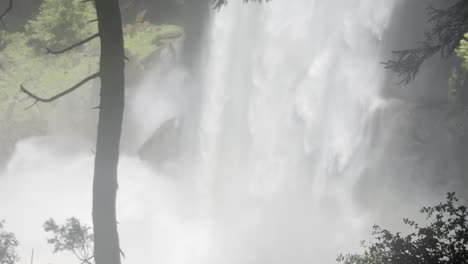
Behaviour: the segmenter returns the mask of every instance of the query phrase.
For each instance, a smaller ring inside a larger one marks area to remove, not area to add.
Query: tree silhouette
[[[85,225],[82,225],[77,218],[72,217],[68,219],[64,225],[59,225],[52,219],[50,219],[44,223],[44,229],[45,231],[53,234],[53,236],[46,241],[54,246],[53,253],[62,252],[71,252],[80,262],[80,264],[92,264],[94,256],[94,238],[91,232],[91,228]]]
[[[93,190],[93,208],[92,213],[94,230],[95,264],[120,264],[120,251],[116,214],[116,198],[118,186],[117,171],[125,101],[125,80],[124,73],[125,63],[124,44],[122,24],[119,0],[95,0],[101,46],[100,65],[101,91],[100,95],[99,116],[95,160]]]
[[[101,49],[99,71],[91,75],[69,88],[49,98],[43,98],[31,92],[22,85],[19,90],[34,100],[32,105],[39,103],[49,103],[59,99],[78,89],[84,84],[100,76],[101,84],[99,115],[95,159],[93,189],[93,224],[95,240],[95,251],[94,255],[96,264],[120,264],[120,251],[116,216],[117,174],[124,105],[124,89],[125,85],[124,68],[124,45],[122,24],[119,0],[94,0],[97,15],[98,33],[61,50],[52,50],[47,47],[47,53],[57,55],[64,53],[80,46],[98,37],[100,38]],[[90,4],[91,0],[84,0],[82,4]]]
[[[444,8],[427,7],[429,17],[427,21],[433,25],[432,30],[425,33],[425,37],[423,41],[418,42],[415,48],[393,51],[395,58],[384,62],[385,68],[389,69],[396,73],[402,78],[401,83],[407,84],[414,79],[425,61],[438,53],[445,57],[452,55],[455,50],[459,45],[461,40],[465,39],[465,35],[468,31],[468,1],[464,0],[457,0],[455,3]]]
[[[430,207],[424,207],[419,211],[427,216],[427,220],[431,220],[428,226],[422,226],[414,221],[408,219],[404,219],[404,223],[410,227],[413,228],[414,232],[405,236],[400,233],[393,233],[376,225],[373,228],[373,234],[376,241],[368,245],[363,242],[364,253],[360,254],[355,254],[339,255],[336,261],[346,264],[464,264],[468,263],[468,214],[467,207],[460,204],[454,193],[447,194],[447,201],[438,205]]]
[[[0,264],[14,264],[18,262],[20,260],[16,252],[16,248],[18,247],[19,243],[14,233],[8,232],[4,229],[4,225],[5,221],[1,220],[3,221],[0,221]]]

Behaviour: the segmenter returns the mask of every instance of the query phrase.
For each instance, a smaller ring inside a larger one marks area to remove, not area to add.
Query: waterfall
[[[245,4],[240,1],[232,1],[219,12],[213,11],[209,29],[206,33],[199,65],[195,73],[188,72],[178,65],[158,65],[128,100],[122,156],[119,169],[118,217],[122,248],[127,257],[123,262],[152,262],[160,264],[263,263],[335,263],[336,254],[357,250],[361,240],[367,238],[376,215],[370,208],[360,206],[355,197],[362,179],[377,156],[380,112],[388,107],[388,101],[380,96],[386,73],[382,66],[382,40],[398,1],[350,0],[274,0],[265,4]],[[52,248],[46,244],[42,223],[51,216],[61,222],[67,217],[75,216],[91,224],[92,141],[68,137],[49,136],[26,139],[17,144],[16,149],[0,179],[0,217],[6,217],[8,228],[19,236],[23,263],[34,247],[36,263],[56,264],[73,259],[69,256],[51,254]],[[386,186],[375,186],[376,193]]]

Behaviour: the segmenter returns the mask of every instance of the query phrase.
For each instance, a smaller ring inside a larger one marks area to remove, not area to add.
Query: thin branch
[[[394,51],[392,52],[397,59],[389,60],[382,62],[386,69],[389,69],[398,74],[401,79],[399,84],[407,84],[415,78],[421,67],[424,62],[425,61],[439,52],[444,48],[440,45],[430,45],[432,43],[420,42],[418,47],[413,49],[401,50]]]
[[[35,106],[38,102],[37,100],[35,101],[30,105],[23,110],[28,110]]]
[[[51,50],[48,48],[46,48],[48,54],[52,54],[56,55],[61,54],[73,49],[90,41],[98,37],[99,37],[99,33],[97,33],[85,39],[70,46],[64,49],[56,51]]]
[[[75,256],[76,257],[80,260],[82,261],[82,259],[81,259],[79,254],[76,253],[78,252],[76,252],[74,247],[71,247],[71,250],[72,252]]]
[[[92,257],[89,257],[85,259],[80,263],[82,264],[91,264],[90,259],[91,261],[94,257],[95,256],[90,256]]]
[[[36,102],[49,103],[54,101],[74,91],[86,83],[100,76],[99,72],[89,76],[76,84],[70,88],[49,98],[43,98],[38,96],[34,94],[28,90],[22,85],[20,87],[20,91],[24,93],[35,100]]]
[[[13,6],[13,0],[9,0],[8,6],[6,10],[3,11],[3,13],[1,13],[0,18],[1,23],[3,24],[6,29],[6,25],[3,20],[6,16],[11,10]]]

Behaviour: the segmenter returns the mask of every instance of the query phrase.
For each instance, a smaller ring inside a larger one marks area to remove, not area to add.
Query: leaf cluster
[[[54,246],[54,253],[61,252],[68,252],[73,254],[79,259],[80,263],[91,264],[94,257],[94,238],[90,227],[81,223],[77,218],[72,217],[66,220],[66,224],[59,225],[52,219],[47,220],[44,225],[44,230],[52,234],[52,237],[47,240],[48,243]]]
[[[96,13],[91,1],[86,2],[78,1],[50,0],[44,0],[40,8],[39,13],[35,19],[28,22],[25,27],[27,35],[31,44],[39,48],[50,47],[54,48],[57,46],[68,46],[97,32],[97,23],[89,22],[96,19]]]
[[[46,0],[42,3],[39,14],[27,23],[25,32],[12,32],[0,31],[0,59],[1,63],[0,74],[0,135],[8,134],[17,135],[17,130],[23,127],[29,127],[28,131],[38,130],[43,132],[47,127],[47,112],[53,108],[54,104],[47,104],[37,105],[25,111],[28,106],[32,105],[33,101],[23,94],[18,93],[20,85],[24,84],[29,89],[36,94],[46,98],[59,93],[98,70],[99,52],[99,42],[94,40],[79,48],[57,56],[46,53],[46,48],[57,49],[65,47],[91,35],[97,32],[97,22],[89,22],[95,18],[95,12],[92,2],[61,0]],[[132,60],[126,64],[128,68],[134,64],[138,64],[150,55],[165,47],[167,41],[172,41],[175,39],[165,40],[157,44],[153,41],[160,36],[171,34],[182,38],[183,33],[181,28],[171,25],[154,25],[144,21],[144,13],[140,13],[133,24],[124,26],[127,55]],[[66,99],[68,108],[78,110],[69,112],[69,121],[78,123],[87,118],[87,110],[95,106],[94,98],[95,94],[91,88],[97,86],[91,82]],[[3,130],[11,128],[11,132]]]
[[[427,226],[421,226],[414,221],[408,219],[404,219],[404,223],[414,229],[413,233],[406,235],[399,233],[393,233],[376,225],[373,229],[374,242],[367,246],[363,244],[364,249],[364,253],[360,254],[355,254],[339,255],[336,261],[346,264],[464,264],[468,263],[468,212],[466,207],[460,204],[454,193],[447,194],[447,201],[438,205],[430,207],[424,207],[419,211],[427,216],[427,220],[432,220]]]
[[[14,233],[8,232],[4,229],[4,227],[5,221],[3,220],[1,221],[0,222],[0,264],[14,264],[18,262],[20,260],[16,252],[16,248],[18,247],[19,243]]]

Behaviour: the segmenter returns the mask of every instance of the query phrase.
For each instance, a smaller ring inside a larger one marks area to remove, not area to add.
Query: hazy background
[[[175,24],[184,30],[184,36],[173,40],[175,56],[167,45],[140,60],[143,69],[127,67],[127,99],[119,174],[118,217],[122,248],[127,257],[123,262],[187,263],[334,263],[337,253],[358,250],[360,240],[369,238],[372,225],[378,223],[385,227],[402,229],[402,217],[410,216],[419,219],[415,214],[421,206],[440,202],[448,191],[456,191],[461,198],[466,198],[466,137],[454,133],[447,116],[449,106],[448,85],[452,69],[461,63],[455,58],[446,60],[436,57],[424,65],[416,80],[405,86],[397,85],[398,79],[380,64],[391,55],[391,50],[410,47],[421,38],[428,27],[425,7],[432,1],[394,0],[315,0],[273,1],[266,4],[244,4],[233,0],[220,11],[210,10],[207,1],[141,1],[133,1],[124,15],[125,23],[132,24],[140,10],[147,9],[146,22],[154,24]],[[96,114],[95,109],[97,92],[88,87],[90,92],[69,97],[53,105],[24,110],[27,105],[20,97],[15,104],[17,111],[36,111],[42,118],[39,126],[16,124],[2,130],[3,135],[12,134],[2,153],[3,170],[0,174],[0,218],[6,219],[8,229],[17,234],[24,263],[28,261],[31,250],[35,248],[35,262],[56,264],[74,260],[68,255],[52,254],[41,225],[51,216],[61,222],[72,215],[91,225],[91,191]],[[24,1],[8,16],[11,32],[20,31],[22,23],[34,16],[41,1]]]

